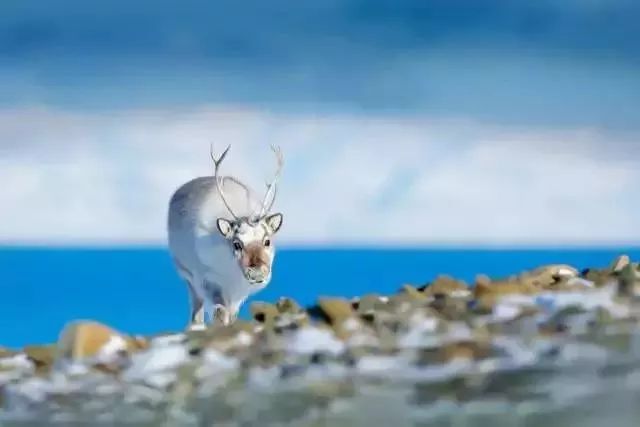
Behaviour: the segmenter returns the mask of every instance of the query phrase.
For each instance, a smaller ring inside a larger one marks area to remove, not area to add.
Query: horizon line
[[[640,250],[640,242],[550,242],[546,243],[536,242],[505,243],[475,242],[459,242],[391,242],[387,243],[377,242],[351,242],[347,243],[335,242],[302,242],[278,243],[276,250],[331,250],[338,251],[361,250],[496,250],[608,250],[632,251]],[[77,241],[73,242],[6,242],[0,241],[0,250],[140,250],[168,250],[168,245],[164,243],[124,242]]]

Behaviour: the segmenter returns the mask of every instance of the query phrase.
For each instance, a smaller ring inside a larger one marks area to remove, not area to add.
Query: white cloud
[[[286,213],[282,239],[292,243],[480,243],[574,243],[640,241],[640,218],[635,188],[640,180],[640,168],[624,154],[637,135],[622,135],[595,129],[570,129],[510,128],[460,120],[434,121],[421,117],[271,114],[263,111],[212,107],[193,110],[165,111],[121,111],[113,113],[86,113],[41,109],[0,109],[0,240],[10,242],[89,243],[164,243],[167,202],[175,188],[190,178],[211,173],[208,144],[215,141],[218,151],[230,142],[234,144],[224,168],[259,189],[274,167],[269,142],[282,145],[286,163],[276,208]]]

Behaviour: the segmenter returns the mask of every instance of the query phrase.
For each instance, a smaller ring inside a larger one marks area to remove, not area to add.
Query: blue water
[[[176,330],[184,327],[188,316],[188,299],[185,286],[177,276],[166,249],[48,249],[0,248],[1,293],[0,298],[0,346],[17,347],[27,344],[53,342],[66,322],[81,318],[98,320],[128,333],[145,334]],[[627,253],[635,260],[640,259],[640,248],[620,248],[616,249],[546,250],[440,250],[385,250],[281,249],[277,255],[273,279],[269,287],[249,300],[274,301],[283,294],[292,297],[304,304],[311,304],[317,296],[354,296],[370,292],[394,293],[404,283],[422,284],[441,273],[450,274],[471,282],[477,273],[504,276],[547,263],[568,263],[579,268],[605,266],[618,254]],[[248,303],[241,312],[241,317],[248,317]]]

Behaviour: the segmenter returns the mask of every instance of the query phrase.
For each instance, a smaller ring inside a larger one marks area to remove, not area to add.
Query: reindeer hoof
[[[216,321],[220,322],[224,326],[229,326],[234,321],[233,317],[227,307],[220,305],[215,305],[215,312],[214,317]]]
[[[204,330],[206,329],[206,325],[203,323],[193,323],[189,325],[187,329],[190,331],[199,331]]]

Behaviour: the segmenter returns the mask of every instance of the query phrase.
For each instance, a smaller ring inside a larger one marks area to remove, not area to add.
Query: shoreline
[[[552,383],[562,377],[567,382],[565,371],[603,366],[621,370],[640,384],[640,266],[623,255],[614,260],[608,268],[578,270],[566,264],[546,265],[505,278],[478,275],[472,285],[443,274],[424,286],[405,284],[394,295],[366,294],[354,299],[320,296],[315,305],[303,308],[290,298],[282,298],[275,303],[251,302],[252,321],[240,320],[227,327],[214,325],[202,331],[169,331],[147,336],[132,336],[92,320],[76,320],[66,325],[56,343],[26,346],[18,351],[0,350],[0,421],[60,418],[81,422],[98,417],[106,422],[122,422],[123,410],[139,415],[141,424],[170,418],[179,423],[210,416],[219,421],[234,422],[239,405],[238,396],[294,394],[300,400],[299,415],[309,416],[307,409],[323,416],[354,415],[352,404],[364,390],[381,385],[383,394],[397,386],[411,389],[410,397],[398,403],[418,412],[423,405],[483,403],[487,396],[510,403],[515,395],[528,404],[557,403],[552,390],[526,390],[532,384],[540,384],[540,375]],[[204,401],[224,405],[228,419],[201,406]],[[596,379],[590,378],[576,388],[592,387]]]

